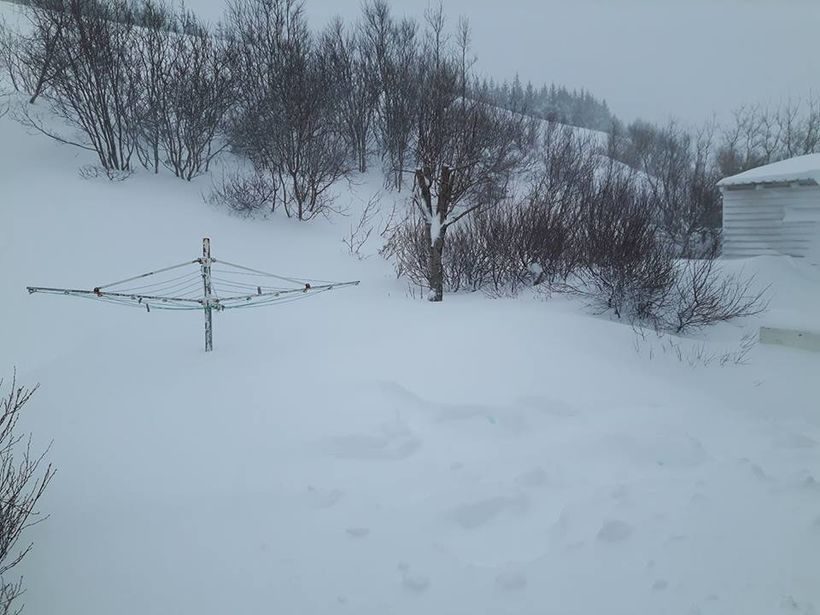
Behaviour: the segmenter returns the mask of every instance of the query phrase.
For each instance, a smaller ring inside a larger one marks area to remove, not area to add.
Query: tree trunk
[[[361,134],[357,134],[356,142],[356,146],[358,157],[359,172],[364,174],[367,170],[367,142],[366,133]]]
[[[34,104],[44,88],[53,57],[57,39],[60,35],[60,31],[58,30],[53,39],[49,39],[46,44],[46,57],[40,72],[38,78],[34,91],[29,101],[30,104]]]
[[[442,228],[437,238],[433,239],[431,235],[431,225],[425,225],[427,244],[429,246],[428,265],[428,280],[430,287],[430,291],[429,300],[433,302],[439,302],[443,301],[443,285],[444,281],[443,258],[443,251],[445,239],[445,228]]]

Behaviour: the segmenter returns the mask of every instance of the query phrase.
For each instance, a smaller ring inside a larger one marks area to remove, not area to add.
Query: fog
[[[459,15],[470,17],[479,72],[497,79],[512,78],[517,71],[523,81],[560,83],[571,88],[585,88],[606,99],[613,111],[625,120],[641,117],[659,122],[674,117],[696,124],[716,113],[722,116],[741,104],[774,102],[820,90],[820,2],[813,0],[509,0],[445,0],[445,8],[454,26]],[[360,0],[306,0],[306,13],[317,27],[336,15],[352,20],[359,14]],[[421,17],[429,0],[392,0],[393,12]],[[188,6],[209,19],[218,19],[224,5],[213,0],[189,0]]]

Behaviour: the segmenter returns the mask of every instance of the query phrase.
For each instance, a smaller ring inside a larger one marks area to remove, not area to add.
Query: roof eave
[[[722,189],[737,189],[759,187],[783,187],[804,186],[820,186],[817,180],[810,178],[788,179],[755,180],[745,181],[731,181],[731,178],[718,182],[717,186]]]

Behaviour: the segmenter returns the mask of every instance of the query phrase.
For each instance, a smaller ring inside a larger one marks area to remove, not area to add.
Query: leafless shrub
[[[641,172],[641,183],[652,196],[653,217],[663,238],[674,249],[675,255],[687,258],[698,257],[714,246],[721,220],[721,199],[717,184],[721,176],[717,163],[715,141],[716,126],[712,121],[693,134],[673,120],[662,128],[643,121],[636,121],[628,126],[623,134],[613,130],[609,137],[608,154]]]
[[[0,74],[6,73],[9,74],[12,72],[10,67],[14,57],[12,44],[13,38],[7,28],[4,20],[0,16]],[[4,88],[0,87],[0,119],[8,113],[9,106],[6,100],[7,92],[4,91]]]
[[[444,286],[448,292],[483,290],[494,295],[516,294],[525,288],[554,282],[567,276],[571,261],[569,246],[570,230],[559,212],[552,210],[544,203],[531,202],[519,204],[508,203],[479,212],[451,231],[443,251],[442,260]],[[429,268],[428,253],[423,222],[414,215],[395,228],[388,238],[383,254],[394,261],[398,275],[407,277],[416,285],[426,284]]]
[[[603,311],[611,310],[619,317],[644,319],[653,317],[658,305],[662,304],[674,279],[675,266],[672,256],[664,247],[652,218],[652,206],[648,193],[640,188],[631,175],[621,173],[611,167],[597,189],[592,199],[585,204],[580,220],[578,240],[581,266],[579,272],[580,285],[576,288],[589,297]]]
[[[87,180],[92,180],[104,177],[111,181],[123,181],[129,178],[132,174],[131,170],[125,170],[107,169],[98,165],[91,164],[82,166],[79,170],[78,173],[81,178]]]
[[[382,157],[386,186],[401,191],[404,184],[404,172],[413,156],[411,150],[420,90],[420,46],[417,23],[410,19],[395,20],[391,14],[389,4],[384,0],[373,0],[364,3],[362,23],[359,28],[360,45],[364,54],[372,60],[378,95],[373,130]]]
[[[135,31],[133,39],[133,63],[140,85],[140,94],[133,102],[138,134],[137,153],[143,166],[157,173],[162,164],[178,177],[188,180],[207,171],[212,161],[226,146],[225,141],[217,143],[217,132],[221,128],[235,97],[232,69],[233,55],[230,43],[218,32],[214,34],[201,24],[193,14],[183,9],[173,10],[158,0],[146,0],[138,6],[136,18],[142,27]]]
[[[327,58],[333,78],[334,95],[338,101],[337,111],[339,124],[346,141],[347,148],[359,172],[363,173],[367,171],[368,156],[374,133],[374,125],[381,89],[377,59],[371,52],[371,47],[363,25],[347,30],[341,20],[337,17],[322,34],[320,43],[323,55]]]
[[[32,543],[19,545],[25,531],[32,526],[44,520],[36,508],[37,504],[54,475],[55,469],[45,461],[48,450],[38,455],[31,450],[31,437],[19,434],[17,430],[20,414],[38,387],[28,389],[18,385],[14,376],[8,392],[0,400],[0,613],[7,615],[20,612],[22,607],[15,608],[23,591],[22,579],[10,580],[8,575],[25,557],[33,547]],[[0,391],[3,384],[0,380]]]
[[[755,284],[754,278],[733,274],[721,274],[716,266],[716,261],[712,258],[685,261],[678,269],[673,285],[666,300],[667,308],[661,310],[662,327],[676,332],[681,333],[738,318],[758,315],[768,307],[767,290],[754,290]]]
[[[397,277],[404,277],[414,286],[418,287],[427,286],[427,275],[428,249],[425,243],[423,222],[416,215],[410,214],[386,231],[386,241],[381,251],[382,256],[393,261]]]
[[[379,213],[379,203],[382,195],[378,193],[372,196],[363,210],[356,223],[350,225],[349,231],[342,241],[347,248],[350,254],[362,259],[361,250],[370,238],[374,230],[373,222],[375,218]]]
[[[225,146],[216,136],[234,99],[231,49],[225,37],[212,34],[184,9],[175,12],[158,0],[35,0],[24,9],[30,25],[1,45],[15,87],[30,93],[30,102],[45,100],[52,115],[77,131],[74,135],[46,120],[44,115],[25,105],[20,108],[20,119],[27,125],[60,142],[95,152],[104,168],[114,171],[131,170],[134,152],[145,167],[157,172],[161,164],[188,181],[207,170],[212,160]]]
[[[616,174],[609,177],[598,191],[595,199],[588,203],[581,218],[579,245],[583,255],[583,265],[580,271],[581,289],[601,309],[613,311],[617,317],[651,324],[660,330],[682,333],[729,320],[758,314],[766,309],[765,291],[754,291],[754,280],[737,275],[722,274],[716,264],[718,248],[714,245],[703,258],[677,261],[677,248],[665,241],[666,237],[652,214],[656,207],[653,190],[645,188],[628,175]]]
[[[21,119],[30,127],[60,142],[95,152],[104,168],[118,171],[130,169],[131,161],[136,145],[137,129],[132,110],[139,93],[139,81],[132,57],[135,23],[132,8],[125,0],[67,0],[54,4],[55,0],[44,0],[27,9],[34,35],[20,43],[21,59],[17,64],[24,71],[23,84],[33,88],[32,101],[38,95],[46,99],[53,114],[79,131],[80,136],[66,135],[50,126],[26,106],[21,107]]]
[[[148,47],[135,55],[140,58],[152,57],[149,52],[157,45],[156,37],[167,39],[167,52],[164,57],[160,56],[158,66],[147,65],[141,73],[141,81],[150,85],[147,91],[152,93],[145,104],[139,103],[146,112],[141,115],[143,134],[157,135],[161,152],[161,162],[178,177],[188,180],[208,171],[211,162],[226,146],[225,142],[217,143],[217,132],[221,127],[234,101],[233,52],[223,37],[212,34],[190,13],[182,12],[172,17],[173,21],[165,28],[141,28],[141,44]],[[151,151],[156,152],[154,139],[150,139]],[[179,35],[168,31],[167,27],[185,34]],[[157,160],[154,156],[153,164],[155,171]]]
[[[63,68],[60,50],[63,41],[64,29],[70,22],[70,15],[63,10],[61,0],[34,0],[23,4],[29,8],[23,10],[29,26],[13,31],[7,30],[4,36],[0,36],[0,64],[5,64],[5,69],[16,91],[27,91],[30,95],[29,102],[33,104],[54,77],[60,74]]]
[[[137,119],[138,135],[136,151],[140,161],[144,167],[158,173],[163,161],[163,131],[165,124],[163,120],[164,111],[169,105],[167,98],[169,81],[165,73],[166,66],[173,58],[172,45],[174,35],[171,31],[176,24],[176,17],[172,9],[160,0],[146,0],[140,7],[139,21],[142,26],[135,34],[135,56],[136,70],[140,73],[141,95],[135,99],[132,111]]]
[[[238,0],[231,5],[225,34],[237,49],[239,104],[232,121],[231,134],[234,150],[249,157],[258,171],[266,174],[280,186],[277,196],[289,216],[294,215],[300,220],[308,220],[327,213],[332,207],[331,188],[336,181],[348,175],[351,170],[343,133],[340,129],[331,63],[310,32],[300,3],[293,0]]]
[[[278,185],[268,177],[258,173],[245,174],[238,172],[224,174],[220,180],[214,182],[211,192],[206,198],[208,203],[226,206],[236,213],[249,216],[264,210],[276,211]]]

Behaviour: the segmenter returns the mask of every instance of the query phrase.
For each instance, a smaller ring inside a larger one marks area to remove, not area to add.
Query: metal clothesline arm
[[[200,299],[189,299],[157,296],[122,293],[110,292],[103,292],[98,289],[92,290],[64,289],[60,288],[40,287],[26,287],[30,294],[36,293],[55,294],[77,296],[87,296],[103,298],[108,297],[113,297],[138,301],[176,302],[200,305],[204,302]]]

